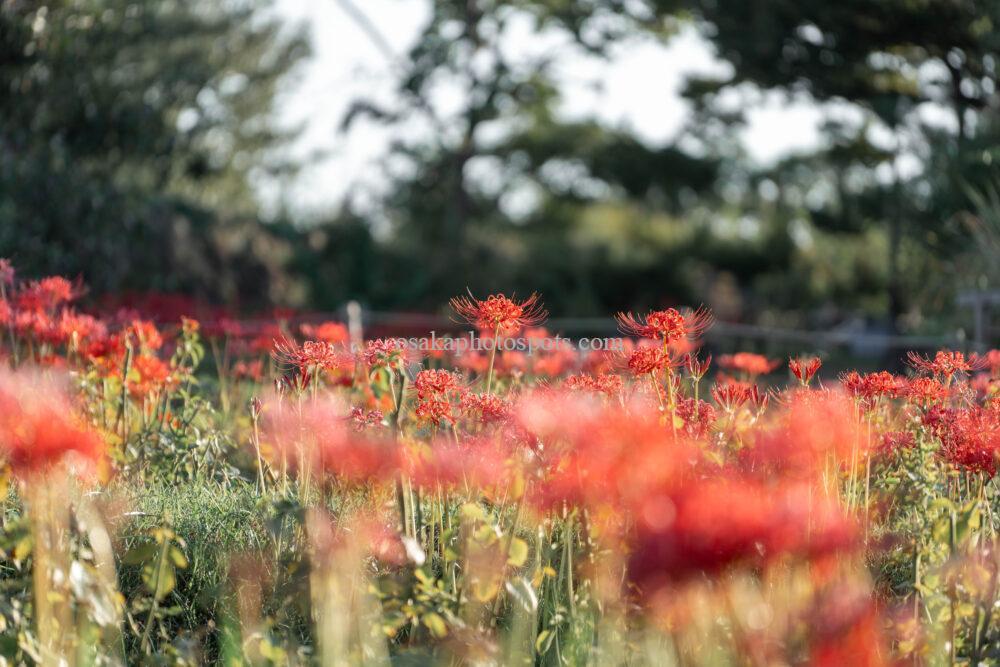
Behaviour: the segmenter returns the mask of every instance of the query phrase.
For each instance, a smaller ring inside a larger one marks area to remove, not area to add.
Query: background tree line
[[[0,5],[0,256],[10,256],[27,272],[84,276],[95,292],[130,290],[180,291],[250,307],[274,304],[330,309],[353,297],[384,309],[434,309],[467,285],[475,291],[542,291],[552,313],[584,315],[661,304],[663,299],[712,305],[723,318],[825,327],[856,313],[896,328],[930,330],[948,325],[956,288],[997,286],[997,123],[1000,2],[964,0],[846,0],[838,3],[780,0],[433,0],[431,19],[400,65],[398,94],[390,107],[359,98],[342,121],[344,129],[361,119],[396,128],[417,119],[434,131],[394,143],[388,195],[377,205],[383,232],[374,234],[371,214],[348,201],[324,220],[304,222],[288,211],[265,221],[250,185],[258,177],[293,173],[297,166],[280,151],[290,138],[273,124],[276,86],[309,52],[305,37],[281,25],[264,2],[11,0]],[[695,111],[676,143],[652,147],[628,131],[559,114],[561,95],[549,56],[512,61],[502,46],[510,24],[528,18],[536,35],[556,32],[597,57],[638,34],[666,41],[686,27],[695,27],[728,66],[723,78],[687,78],[683,94]],[[754,167],[736,139],[754,99],[770,93],[848,109],[859,122],[847,123],[830,113],[821,147],[765,168]],[[433,105],[433,89],[444,78],[464,90],[461,111],[443,119]],[[951,121],[930,125],[927,108]]]

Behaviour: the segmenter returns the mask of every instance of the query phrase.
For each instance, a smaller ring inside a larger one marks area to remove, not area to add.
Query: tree
[[[15,0],[0,4],[0,256],[9,255],[28,272],[83,275],[97,291],[126,288],[195,289],[231,298],[260,277],[263,258],[233,250],[252,246],[247,237],[266,234],[257,223],[255,200],[247,177],[274,164],[274,150],[287,137],[276,132],[270,118],[277,82],[307,51],[301,35],[286,33],[259,1],[205,3],[192,0],[153,3],[116,0],[26,2]]]

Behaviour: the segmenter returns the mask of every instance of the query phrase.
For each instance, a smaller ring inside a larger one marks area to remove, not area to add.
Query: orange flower
[[[762,355],[748,352],[739,352],[735,354],[720,356],[718,362],[720,367],[732,370],[743,372],[752,377],[769,374],[777,368],[781,363],[779,360],[772,360]]]

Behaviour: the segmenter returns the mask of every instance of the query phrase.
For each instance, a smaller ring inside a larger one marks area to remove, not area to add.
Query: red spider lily
[[[620,376],[613,374],[603,374],[596,376],[585,374],[581,374],[568,377],[564,382],[564,386],[568,389],[586,391],[613,396],[619,395],[623,388],[623,381]]]
[[[415,412],[418,419],[433,424],[438,424],[443,421],[454,425],[456,420],[454,399],[460,400],[466,389],[460,376],[447,370],[422,370],[417,375],[414,382],[418,402]]]
[[[537,502],[548,507],[565,502],[577,505],[626,504],[643,496],[646,489],[655,484],[679,483],[693,468],[699,457],[691,445],[674,435],[671,428],[663,424],[658,411],[647,404],[632,404],[623,409],[578,392],[551,390],[522,396],[515,409],[516,425],[548,462],[544,481],[537,490]]]
[[[714,319],[710,311],[703,306],[694,311],[684,314],[674,308],[658,311],[652,311],[643,319],[638,318],[631,313],[618,313],[615,317],[622,332],[628,335],[670,342],[679,341],[686,338],[693,339],[701,337],[712,324]]]
[[[689,374],[693,380],[700,381],[707,373],[711,365],[712,360],[712,356],[708,355],[704,360],[699,360],[695,354],[688,354],[686,357],[686,366]]]
[[[156,325],[152,321],[135,319],[122,333],[126,336],[136,342],[141,350],[154,352],[160,349],[163,345],[163,339]]]
[[[753,433],[752,444],[740,452],[743,469],[766,478],[778,473],[791,474],[796,477],[808,476],[818,472],[832,459],[842,463],[850,463],[854,454],[860,461],[871,446],[868,432],[858,418],[850,397],[840,392],[803,390],[792,393],[774,417],[768,428]]]
[[[841,376],[841,382],[848,392],[860,399],[866,408],[870,409],[879,398],[891,398],[897,396],[905,387],[905,381],[886,371],[882,371],[861,375],[852,371]]]
[[[939,452],[944,459],[956,466],[965,470],[985,472],[990,478],[996,474],[1000,455],[1000,414],[978,407],[942,412],[941,418],[934,426],[943,444]]]
[[[315,340],[325,342],[331,344],[338,344],[347,343],[350,339],[348,330],[345,324],[337,322],[325,322],[318,325],[304,324],[300,325],[300,330],[303,336],[311,340]]]
[[[806,359],[789,359],[789,367],[792,373],[803,386],[808,386],[815,375],[822,365],[822,361],[817,357]]]
[[[894,455],[899,452],[911,449],[916,445],[916,440],[914,434],[908,431],[891,431],[883,434],[878,449],[877,454],[884,457]]]
[[[728,383],[721,386],[717,384],[711,389],[711,395],[718,405],[726,412],[732,414],[745,404],[751,398],[756,386],[750,387],[740,383]]]
[[[792,557],[809,559],[852,548],[856,541],[856,528],[834,502],[812,496],[806,484],[774,486],[737,478],[721,478],[694,482],[660,492],[651,491],[638,507],[636,531],[629,561],[629,577],[645,595],[655,594],[662,586],[706,574],[713,575],[734,567],[757,568],[775,559]]]
[[[78,418],[69,399],[62,386],[49,379],[28,372],[1,372],[0,377],[0,455],[17,475],[22,476],[44,471],[64,460],[72,459],[88,467],[93,465],[103,456],[105,445],[99,434]]]
[[[384,414],[379,410],[374,410],[366,411],[359,407],[353,407],[350,414],[350,418],[353,424],[355,431],[362,431],[383,425],[384,421]]]
[[[16,307],[20,310],[28,310],[38,312],[50,312],[61,304],[70,302],[78,297],[82,291],[79,285],[75,285],[67,279],[56,276],[51,276],[38,281],[34,281],[20,288],[15,298]]]
[[[64,340],[69,341],[72,346],[79,348],[93,340],[103,338],[108,333],[104,323],[89,315],[76,313],[70,310],[63,310],[60,316],[59,327],[60,337]]]
[[[460,317],[477,328],[487,332],[497,331],[508,336],[524,327],[539,325],[548,316],[541,304],[539,295],[533,293],[526,299],[520,302],[499,294],[491,295],[485,300],[478,300],[470,292],[468,296],[451,298],[450,305]]]
[[[354,359],[352,355],[343,349],[322,341],[307,341],[300,346],[294,341],[285,338],[280,341],[275,341],[272,355],[279,367],[286,369],[293,369],[297,371],[300,384],[305,387],[315,375],[325,371],[344,370],[353,369]]]
[[[907,356],[908,362],[915,370],[945,377],[949,382],[956,373],[968,373],[984,362],[980,360],[967,361],[963,353],[957,351],[939,350],[933,360],[911,351]]]
[[[779,360],[772,360],[762,355],[746,352],[739,352],[735,354],[720,356],[718,362],[719,366],[726,369],[743,372],[752,377],[769,374],[777,368],[781,363]]]
[[[929,377],[913,378],[906,382],[902,391],[908,401],[923,407],[944,401],[948,397],[949,389],[936,379]]]
[[[404,362],[408,361],[411,355],[409,351],[402,342],[396,339],[375,339],[367,342],[362,357],[366,365],[371,368],[393,368]]]
[[[675,411],[676,416],[684,422],[683,432],[693,439],[706,438],[717,418],[714,407],[708,403],[695,398],[682,398],[677,403]]]
[[[636,378],[659,372],[672,365],[676,365],[670,357],[657,347],[649,346],[639,346],[634,349],[628,357],[627,362],[627,368]]]
[[[996,349],[992,349],[983,355],[976,353],[973,354],[970,362],[975,367],[988,369],[992,376],[996,376],[1000,375],[1000,350]]]
[[[479,415],[479,421],[485,424],[506,422],[510,418],[512,406],[509,401],[496,395],[476,394],[469,392],[462,397],[462,408],[468,413],[474,413]]]
[[[301,411],[282,408],[265,411],[263,419],[263,440],[271,444],[294,466],[301,468],[307,465],[313,470],[325,471],[345,481],[354,482],[382,481],[392,479],[400,469],[401,455],[397,446],[390,440],[365,431],[356,432],[350,409],[330,396],[303,404]],[[274,404],[276,400],[264,402]]]
[[[139,399],[146,397],[175,385],[177,381],[173,374],[169,364],[154,356],[139,354],[132,359],[130,372],[128,378],[128,390],[133,397]]]

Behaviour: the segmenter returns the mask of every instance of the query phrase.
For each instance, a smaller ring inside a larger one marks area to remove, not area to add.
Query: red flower
[[[507,400],[495,395],[466,393],[463,397],[462,406],[465,411],[479,413],[481,423],[495,423],[507,421],[511,414],[511,405]]]
[[[450,304],[459,316],[479,329],[489,332],[498,331],[503,334],[509,335],[527,326],[534,326],[541,323],[548,316],[541,304],[539,295],[532,293],[525,301],[518,302],[503,295],[491,295],[485,300],[477,300],[470,292],[468,297],[459,297],[451,299]]]
[[[73,300],[80,295],[81,290],[67,279],[56,276],[51,276],[38,281],[34,281],[21,288],[16,296],[16,305],[18,309],[49,312],[59,305]]]
[[[746,352],[741,352],[731,355],[721,355],[718,362],[720,367],[732,370],[741,371],[751,376],[765,375],[770,373],[782,363],[777,360],[771,360],[762,355]]]
[[[129,392],[136,398],[142,398],[174,385],[177,381],[173,376],[169,365],[157,357],[143,354],[135,356],[132,360],[128,383]]]
[[[417,375],[414,381],[418,402],[415,412],[417,418],[436,425],[443,421],[454,424],[456,420],[454,413],[452,400],[456,398],[460,399],[465,392],[465,388],[462,384],[460,376],[454,373],[444,370],[422,370]]]
[[[264,412],[263,431],[265,441],[273,445],[297,468],[307,465],[313,470],[324,471],[351,482],[362,482],[391,479],[400,470],[401,456],[396,444],[367,430],[359,433],[355,427],[356,423],[349,408],[331,397],[305,403],[301,411],[278,407]],[[274,400],[267,403],[280,403]]]
[[[692,339],[700,337],[712,324],[713,318],[710,311],[703,307],[685,315],[673,308],[659,311],[652,311],[643,319],[637,318],[631,313],[617,313],[616,319],[622,332],[634,336],[672,342],[687,338]]]
[[[101,459],[104,449],[104,443],[100,435],[78,418],[67,395],[61,386],[40,376],[32,374],[3,372],[0,376],[0,454],[18,476],[45,470],[71,455],[89,465]]]
[[[365,364],[372,368],[387,368],[394,367],[408,359],[408,351],[398,339],[378,339],[368,341],[362,354]]]
[[[628,369],[637,377],[655,373],[666,368],[671,362],[670,358],[658,347],[648,346],[641,346],[634,349],[629,356],[627,362]]]
[[[808,386],[814,376],[822,365],[822,362],[817,356],[809,359],[789,359],[789,367],[792,373],[804,386]]]
[[[950,380],[955,373],[967,373],[978,367],[985,362],[981,360],[975,360],[975,363],[971,363],[965,359],[964,354],[958,351],[941,350],[937,352],[932,360],[911,351],[907,356],[909,364],[916,370],[942,376]]]
[[[611,374],[603,374],[596,376],[583,374],[568,377],[563,385],[570,390],[581,390],[613,396],[619,395],[623,387],[623,380],[619,375]]]
[[[349,333],[346,325],[336,322],[325,322],[318,325],[304,324],[300,326],[302,335],[309,339],[321,341],[331,344],[337,344],[349,342]]]

